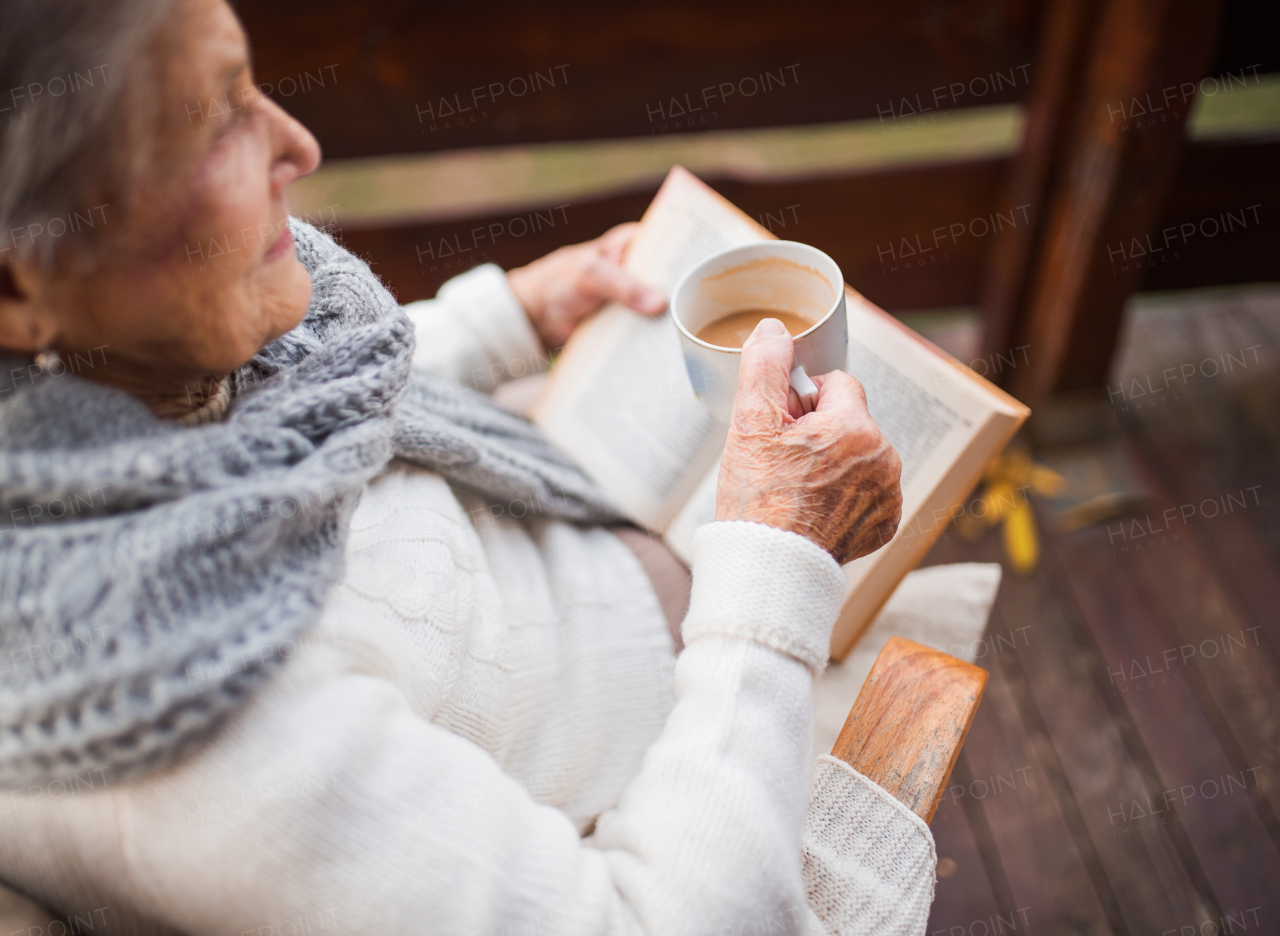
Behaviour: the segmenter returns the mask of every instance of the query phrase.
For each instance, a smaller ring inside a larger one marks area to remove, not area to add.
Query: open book
[[[728,427],[714,420],[694,397],[671,314],[648,320],[615,303],[578,327],[556,363],[532,414],[534,421],[591,476],[634,522],[662,536],[671,550],[689,564],[694,530],[714,518],[716,478]],[[864,384],[870,412],[902,458],[903,517],[897,535],[881,549],[844,566],[850,586],[831,640],[833,658],[843,659],[904,576],[920,560],[986,469],[1028,415],[1030,410],[848,288],[847,293],[850,344],[847,371]],[[669,296],[685,272],[714,252],[774,236],[683,168],[674,167],[645,214],[624,261],[625,268]]]

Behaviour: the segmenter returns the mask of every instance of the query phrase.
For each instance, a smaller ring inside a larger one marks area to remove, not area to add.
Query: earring
[[[50,348],[44,348],[35,355],[34,363],[45,372],[50,373],[55,366],[62,364],[62,360],[57,350]]]

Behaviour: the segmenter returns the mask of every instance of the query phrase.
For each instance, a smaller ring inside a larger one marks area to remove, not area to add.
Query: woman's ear
[[[29,268],[19,260],[0,265],[0,348],[34,354],[52,344],[55,330],[52,318],[37,300],[39,273]]]

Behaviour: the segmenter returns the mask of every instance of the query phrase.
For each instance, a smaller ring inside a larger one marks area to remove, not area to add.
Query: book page
[[[711,467],[699,482],[663,534],[663,540],[675,555],[688,567],[693,565],[692,547],[693,537],[699,527],[714,521],[716,506],[716,493],[721,459],[717,457]]]
[[[677,338],[667,321],[627,322],[628,341],[614,347],[593,383],[592,392],[576,398],[569,415],[578,428],[608,442],[607,458],[643,481],[657,510],[681,492],[687,471],[715,441],[720,431],[693,396],[692,389],[682,380],[684,369]],[[634,318],[634,313],[624,311],[620,314]]]
[[[985,422],[989,406],[975,394],[965,392],[964,386],[950,386],[945,374],[931,373],[912,357],[912,349],[860,307],[850,305],[850,342],[848,372],[859,379],[866,392],[869,412],[902,459],[903,520],[911,519],[965,448],[980,423]],[[873,565],[876,553],[845,566],[852,579],[861,571],[852,567]]]
[[[959,416],[954,409],[893,367],[882,357],[861,341],[851,338],[846,370],[860,380],[866,393],[869,413],[902,459],[901,486],[909,489],[948,434],[959,423]]]
[[[953,467],[996,409],[1014,413],[981,385],[967,378],[961,366],[937,352],[890,317],[851,290],[847,296],[849,307],[850,341],[848,372],[861,381],[867,394],[869,412],[902,459],[903,517],[911,517]]]
[[[869,411],[902,458],[903,515],[896,535],[879,550],[844,566],[850,590],[833,635],[832,656],[842,659],[905,574],[915,565],[953,518],[952,508],[973,489],[990,459],[1000,451],[1028,414],[1025,407],[928,343],[850,289],[848,294],[850,329],[849,372],[861,380],[867,393]]]
[[[713,419],[695,398],[686,371],[676,328],[669,314],[650,320],[614,303],[580,326],[558,361],[533,417],[549,437],[571,455],[632,520],[656,532],[666,527],[722,449],[727,427]],[[764,231],[684,170],[673,170],[643,220],[624,261],[624,267],[669,297],[685,273],[703,259],[724,249],[765,239]]]

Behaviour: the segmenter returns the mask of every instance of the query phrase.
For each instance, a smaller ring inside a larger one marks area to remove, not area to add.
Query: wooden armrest
[[[900,637],[891,637],[881,651],[856,700],[831,752],[898,798],[928,823],[932,818],[968,732],[989,676],[984,669]]]

